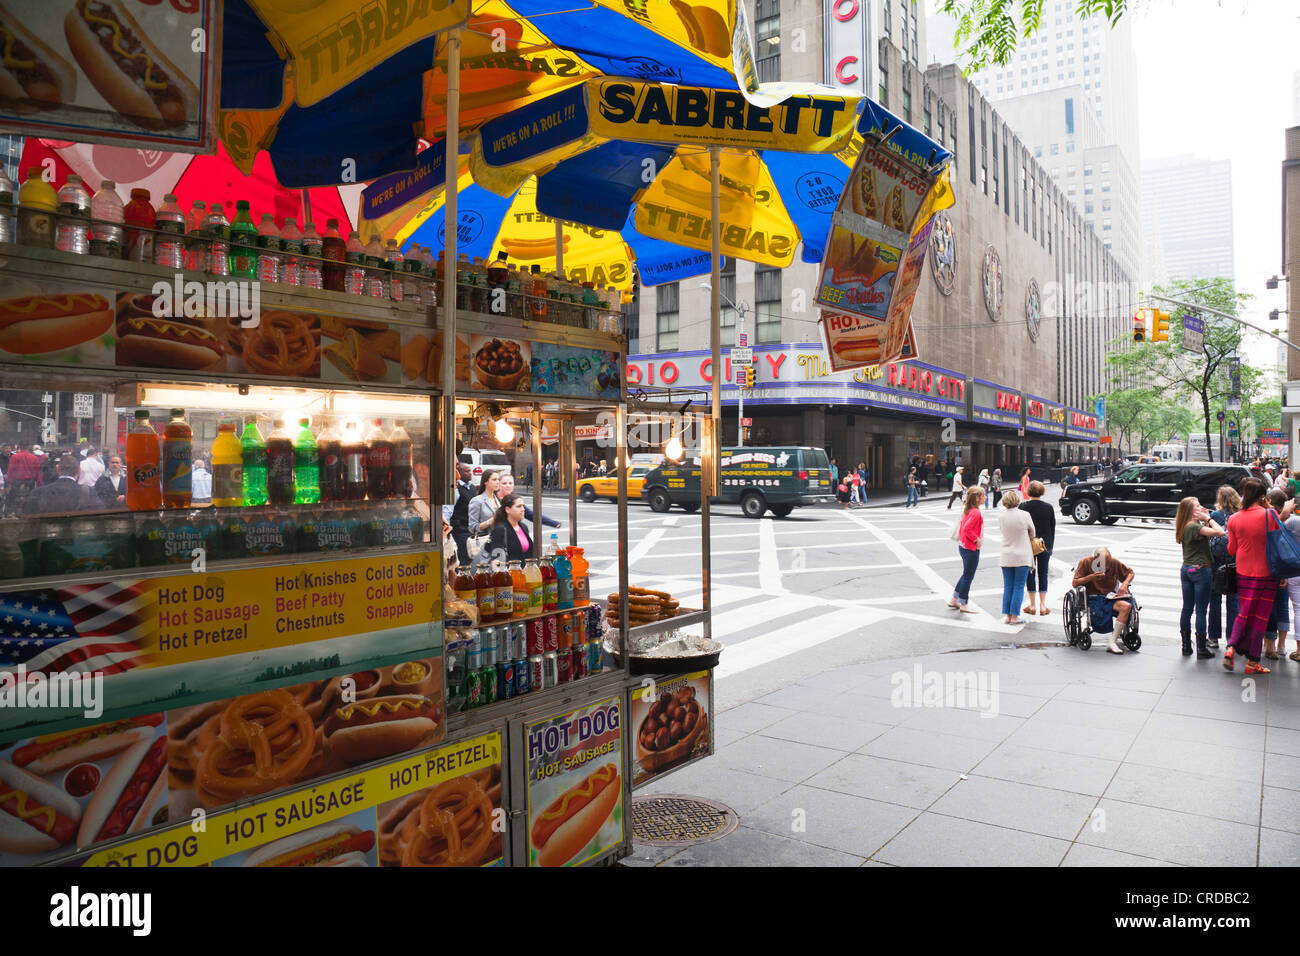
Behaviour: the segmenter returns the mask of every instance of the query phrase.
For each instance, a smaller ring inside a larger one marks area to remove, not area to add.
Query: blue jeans
[[[907,491],[907,497],[905,507],[914,505],[919,506],[919,492],[917,486],[908,486]]]
[[[1216,643],[1226,635],[1230,638],[1238,612],[1238,599],[1236,594],[1222,595],[1211,592],[1209,604],[1209,639]]]
[[[1183,564],[1180,571],[1180,577],[1182,592],[1182,605],[1179,622],[1181,634],[1190,635],[1193,610],[1195,611],[1196,635],[1207,635],[1207,611],[1212,591],[1212,567],[1194,567]]]
[[[1030,566],[1002,567],[1004,592],[1002,606],[1002,614],[1016,618],[1020,616],[1021,603],[1024,597],[1025,586]]]
[[[997,503],[1000,499],[1000,494],[990,489],[986,492],[986,499],[985,508],[990,509],[995,508]]]
[[[968,549],[959,545],[959,553],[962,561],[963,569],[962,574],[957,583],[953,596],[961,605],[968,604],[970,587],[978,566],[980,553],[978,549]]]

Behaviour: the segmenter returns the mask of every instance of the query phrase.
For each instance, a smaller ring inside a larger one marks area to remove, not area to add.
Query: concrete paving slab
[[[998,745],[994,741],[923,731],[904,726],[890,729],[858,750],[860,754],[966,773]]]
[[[1250,866],[1255,864],[1259,839],[1259,827],[1104,798],[1099,808],[1105,815],[1095,817],[1079,836],[1078,842],[1194,866]]]
[[[960,779],[957,772],[853,753],[805,781],[806,785],[921,809],[929,805]]]
[[[1105,794],[1108,798],[1202,816],[1254,825],[1259,824],[1259,782],[1238,781],[1206,774],[1126,763],[1119,769]],[[1299,800],[1300,792],[1295,792]]]
[[[1226,747],[1165,738],[1147,737],[1135,743],[1127,758],[1127,762],[1149,766],[1200,773],[1258,784],[1263,763],[1263,750],[1249,750],[1242,747]]]
[[[1008,740],[984,758],[970,773],[976,775],[1046,787],[1096,797],[1104,793],[1121,762],[1118,761],[1023,746]]]
[[[660,864],[666,867],[691,866],[732,867],[776,866],[785,867],[851,867],[863,865],[864,858],[848,854],[784,836],[779,836],[742,825],[730,834],[719,840],[684,848]]]
[[[746,733],[750,733],[760,730],[789,716],[797,711],[784,707],[778,707],[755,702],[748,702],[719,713],[716,721],[718,726]]]
[[[824,769],[845,756],[843,751],[754,734],[715,752],[710,763],[793,783],[799,782]]]
[[[924,813],[875,855],[876,860],[902,866],[1054,866],[1060,863],[1071,845],[1066,841],[932,813]]]
[[[745,816],[745,825],[771,833],[865,857],[871,856],[916,817],[918,810],[879,801],[802,785],[794,787]]]
[[[961,781],[929,808],[928,813],[942,814],[1071,841],[1088,820],[1098,798],[1014,782],[973,776]]]
[[[849,752],[857,750],[865,746],[872,740],[891,730],[890,726],[830,715],[800,712],[783,719],[759,732],[763,736],[776,738]]]
[[[1173,863],[1088,845],[1076,843],[1070,849],[1061,865],[1065,867],[1175,867],[1180,865]]]

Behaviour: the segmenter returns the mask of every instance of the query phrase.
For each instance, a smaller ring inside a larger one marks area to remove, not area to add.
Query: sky
[[[1265,290],[1265,280],[1281,271],[1281,171],[1285,129],[1300,122],[1294,101],[1293,76],[1300,67],[1300,4],[1294,0],[1128,0],[1137,64],[1141,160],[1150,161],[1188,153],[1203,159],[1231,159],[1236,288],[1256,297],[1242,317],[1265,328],[1285,330],[1285,314],[1277,327],[1268,321],[1268,310],[1285,308],[1285,284],[1275,291]],[[1254,365],[1276,366],[1277,342],[1251,333],[1245,350]]]

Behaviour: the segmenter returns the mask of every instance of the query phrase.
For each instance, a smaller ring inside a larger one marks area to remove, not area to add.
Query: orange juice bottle
[[[590,606],[590,594],[589,565],[584,556],[584,548],[572,547],[568,550],[571,562],[574,592],[574,607]]]
[[[509,571],[512,580],[513,600],[512,617],[516,619],[526,617],[529,612],[529,586],[524,573],[522,560],[509,563]]]

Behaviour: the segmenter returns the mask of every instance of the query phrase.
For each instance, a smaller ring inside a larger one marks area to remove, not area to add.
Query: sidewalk
[[[1007,648],[854,664],[833,668],[716,715],[715,755],[637,791],[637,795],[668,793],[715,799],[737,811],[741,825],[722,839],[681,848],[638,843],[625,865],[786,865],[1293,866],[1300,863],[1300,665],[1273,661],[1273,674],[1249,680],[1226,673],[1219,662],[1181,658],[1177,646],[1155,646],[1115,658],[1096,643],[1088,653],[1062,646]],[[924,686],[934,673],[945,679],[968,673],[992,696],[949,702],[966,706],[909,706],[896,687]]]

